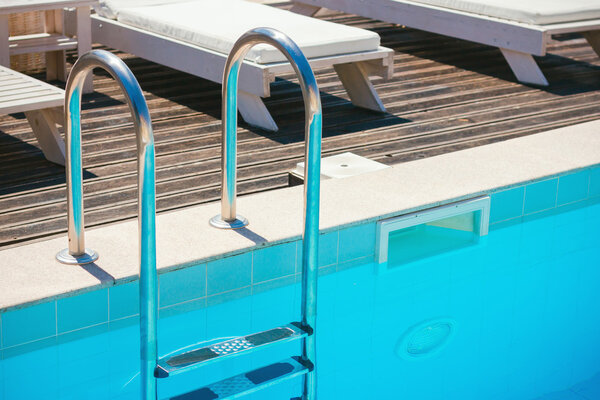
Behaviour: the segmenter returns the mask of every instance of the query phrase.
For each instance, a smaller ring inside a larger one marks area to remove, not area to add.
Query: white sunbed
[[[549,84],[531,55],[545,56],[547,43],[552,39],[552,35],[579,32],[583,34],[597,54],[600,54],[600,0],[392,0],[294,0],[292,11],[305,15],[313,15],[322,7],[359,15],[422,30],[497,47],[499,48],[519,81],[544,86]]]
[[[368,76],[380,76],[386,79],[391,78],[393,71],[393,51],[379,46],[381,38],[374,32],[315,19],[265,5],[239,0],[198,0],[194,1],[168,0],[103,0],[96,9],[97,15],[92,16],[92,37],[94,42],[127,52],[160,64],[216,82],[221,83],[226,58],[236,40],[246,31],[261,26],[272,27],[285,33],[298,43],[314,68],[333,66],[353,103],[357,106],[381,112],[386,111],[370,81]],[[276,76],[293,72],[292,67],[278,50],[268,45],[257,45],[248,54],[240,72],[238,106],[241,115],[247,123],[276,132],[277,127],[261,98],[270,96],[270,83],[274,81]]]

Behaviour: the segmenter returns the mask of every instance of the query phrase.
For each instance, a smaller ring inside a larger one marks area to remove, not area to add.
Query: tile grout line
[[[201,296],[203,297],[199,297],[192,299],[186,300],[184,301],[159,308],[159,312],[161,310],[167,310],[174,307],[186,304],[205,299],[203,300],[207,300],[207,296]],[[128,317],[123,317],[116,320],[132,317],[130,316],[126,316]],[[131,316],[139,316],[139,312],[135,314]],[[221,294],[215,294],[217,295],[213,295],[213,296],[217,296]],[[233,289],[232,291],[239,290],[237,289]]]
[[[592,173],[593,169],[589,169],[589,172],[587,186],[586,199],[590,199],[592,198],[591,193]]]
[[[111,292],[110,288],[111,287],[107,288],[107,319],[106,321],[107,323],[110,322],[110,314],[111,316],[110,308],[110,292]],[[111,286],[114,287],[114,286],[115,285]]]
[[[559,176],[557,179],[556,188],[556,192],[554,202],[554,208],[558,208],[558,197],[560,186],[560,181],[562,177],[563,176]]]
[[[89,325],[79,328],[67,331],[61,333],[56,335],[55,337],[58,338],[61,336],[72,333],[81,331],[86,329],[100,326],[105,324],[108,325],[109,323],[109,321],[104,321],[106,322],[102,322],[95,324]]]
[[[8,346],[2,349],[3,351],[6,350],[10,350],[18,347],[27,345],[32,344],[37,342],[54,338],[55,339],[57,339],[58,335],[49,335],[51,336],[47,336],[17,344],[16,345]]]
[[[57,336],[58,336],[58,302],[59,301],[55,300],[52,302],[54,303],[55,321],[55,331],[54,335]]]
[[[336,268],[337,271],[337,266],[339,263],[339,259],[340,259],[339,255],[340,239],[340,230],[338,229],[334,232],[336,232],[336,258],[335,262]]]
[[[336,256],[335,269],[336,273],[339,269],[340,251],[340,229],[336,230],[336,234],[337,238],[336,243]]]
[[[523,186],[522,186],[524,190],[523,192],[521,208],[521,215],[518,217],[523,217],[525,214],[525,205],[526,199],[527,187],[530,185],[525,185]]]

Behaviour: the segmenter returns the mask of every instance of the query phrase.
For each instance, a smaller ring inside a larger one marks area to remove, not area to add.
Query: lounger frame
[[[92,35],[93,41],[193,75],[222,84],[222,77],[227,55],[205,48],[128,25],[117,21],[94,15],[92,19]],[[370,76],[379,76],[386,80],[391,78],[393,73],[393,50],[379,46],[378,50],[315,58],[308,60],[313,68],[334,67],[353,104],[376,111],[385,112],[385,108],[369,79]],[[249,124],[272,131],[277,131],[277,126],[261,98],[270,97],[270,84],[278,76],[293,72],[292,66],[286,62],[263,64],[246,61],[240,70],[238,108],[244,120]]]
[[[545,56],[547,44],[552,40],[552,35],[578,32],[582,32],[594,50],[600,55],[600,19],[566,23],[543,25],[528,24],[408,1],[380,0],[301,0],[301,2],[294,0],[292,11],[305,15],[313,16],[322,7],[354,14],[439,34],[493,46],[500,48],[505,58],[519,81],[532,84],[547,86],[548,82],[532,56]]]

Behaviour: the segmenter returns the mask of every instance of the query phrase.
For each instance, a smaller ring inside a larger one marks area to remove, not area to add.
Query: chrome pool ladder
[[[287,379],[303,376],[302,400],[316,400],[316,317],[317,295],[321,141],[322,119],[319,93],[315,78],[308,62],[296,44],[283,33],[267,28],[257,28],[246,33],[235,44],[226,63],[223,82],[223,213],[212,220],[211,224],[223,227],[241,227],[236,225],[235,200],[237,105],[237,78],[246,53],[257,43],[267,43],[281,50],[293,66],[299,78],[305,103],[306,123],[303,247],[302,256],[302,279],[301,320],[260,332],[175,354],[159,359],[157,349],[158,292],[156,262],[154,141],[148,108],[140,87],[132,73],[120,59],[109,52],[98,50],[83,55],[74,65],[68,79],[65,99],[67,155],[66,159],[69,247],[57,254],[58,261],[69,264],[83,264],[93,262],[98,258],[97,252],[85,248],[83,214],[81,135],[81,95],[85,79],[94,67],[99,67],[108,71],[124,91],[132,114],[137,137],[138,163],[138,211],[140,254],[140,339],[141,361],[140,375],[142,400],[157,400],[157,380],[195,369],[221,360],[294,340],[302,340],[301,354],[209,385],[170,399],[222,400],[238,398]]]
[[[320,170],[322,118],[321,107],[318,87],[310,65],[298,46],[284,34],[271,28],[256,28],[246,33],[234,44],[226,63],[223,80],[222,141],[222,213],[210,220],[211,225],[220,228],[243,228],[248,221],[236,214],[236,148],[238,75],[246,54],[255,44],[266,43],[279,49],[289,60],[298,76],[305,103],[305,166],[302,276],[301,320],[261,332],[236,338],[161,359],[156,370],[156,377],[163,378],[227,358],[263,349],[269,346],[294,340],[302,340],[301,354],[254,370],[231,377],[179,396],[172,397],[171,400],[187,399],[218,400],[238,398],[279,382],[299,376],[303,376],[303,389],[302,400],[316,400],[316,326],[317,280],[318,275],[317,262],[319,230]]]
[[[133,117],[137,141],[138,206],[140,285],[140,301],[141,391],[143,399],[156,400],[157,388],[154,373],[158,360],[157,345],[158,288],[157,280],[156,257],[155,206],[155,154],[153,134],[149,111],[140,86],[132,73],[122,60],[111,53],[101,50],[95,50],[82,55],[74,65],[68,77],[65,94],[66,171],[68,218],[68,248],[56,254],[58,261],[67,264],[84,264],[93,262],[99,257],[96,252],[85,248],[83,212],[83,193],[81,135],[81,95],[86,78],[95,67],[105,69],[117,82],[123,91]]]

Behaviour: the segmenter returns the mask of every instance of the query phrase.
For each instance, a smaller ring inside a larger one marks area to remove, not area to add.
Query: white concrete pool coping
[[[394,216],[477,196],[529,182],[600,164],[600,120],[402,164],[381,171],[342,179],[323,180],[321,191],[321,230],[325,231],[390,216]],[[134,280],[138,272],[138,227],[137,220],[86,230],[86,245],[100,253],[98,263],[83,267],[62,265],[55,260],[55,254],[67,245],[67,236],[0,250],[0,312],[123,282]],[[208,220],[221,210],[218,202],[157,215],[157,249],[158,267],[161,271],[192,265],[229,254],[237,254],[259,246],[298,239],[301,234],[303,211],[303,188],[300,186],[239,197],[237,210],[250,220],[248,230],[236,231],[217,230],[208,225]]]

